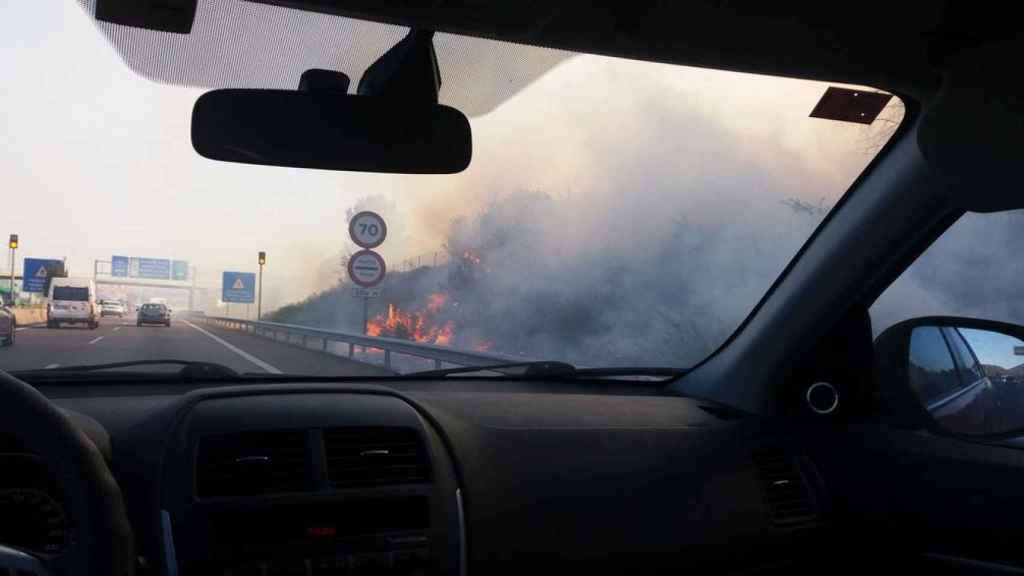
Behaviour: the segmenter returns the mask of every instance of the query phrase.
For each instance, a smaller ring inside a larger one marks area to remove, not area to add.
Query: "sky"
[[[1024,346],[1024,342],[1014,337],[996,332],[982,330],[961,328],[960,332],[966,339],[982,364],[998,366],[1009,369],[1024,364],[1024,355],[1016,354],[1016,350]]]
[[[337,282],[339,256],[351,251],[345,216],[357,207],[376,207],[389,221],[389,239],[379,250],[389,262],[441,250],[454,219],[476,215],[502,197],[526,190],[540,190],[564,200],[555,250],[590,241],[604,231],[628,244],[631,229],[669,227],[674,221],[651,212],[625,209],[620,197],[634,194],[637,207],[668,203],[702,222],[757,222],[760,212],[776,209],[785,197],[830,207],[872,158],[866,150],[870,134],[862,127],[806,118],[826,84],[703,70],[522,48],[506,58],[497,43],[441,37],[442,70],[450,71],[443,97],[473,110],[474,160],[468,171],[456,176],[372,175],[225,164],[201,158],[190,148],[189,133],[190,106],[204,89],[164,84],[136,74],[74,0],[13,3],[0,25],[0,50],[18,57],[6,59],[6,88],[0,95],[0,123],[7,136],[0,141],[5,207],[0,213],[0,234],[19,233],[21,257],[67,258],[74,274],[91,273],[94,259],[108,260],[112,254],[187,260],[199,269],[200,282],[216,286],[222,270],[255,270],[257,250],[268,252],[263,305],[268,309],[303,298]],[[733,153],[755,168],[758,178],[738,179],[742,186],[716,186],[693,191],[683,207],[666,195],[684,193],[663,181],[651,186],[651,174],[716,182],[731,179],[730,158]],[[502,92],[497,80],[482,73],[490,65],[521,61],[522,50],[536,54],[536,69],[515,70],[529,86],[493,109],[480,102]],[[262,72],[274,76],[273,61],[229,62],[219,65],[254,71],[245,81],[259,83]],[[248,11],[280,9],[226,0],[203,0],[200,12],[244,5]],[[575,227],[575,217],[619,211],[622,217],[600,220],[602,228]],[[728,145],[704,146],[711,135],[728,134]],[[790,255],[797,248],[789,241],[781,244]]]

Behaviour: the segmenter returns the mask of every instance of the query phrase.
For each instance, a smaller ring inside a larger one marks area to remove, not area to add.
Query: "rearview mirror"
[[[276,166],[385,173],[444,174],[460,172],[469,165],[472,150],[470,125],[466,117],[454,108],[431,103],[405,103],[371,96],[280,90],[224,89],[204,93],[193,107],[191,135],[194,150],[206,158],[231,162]]]
[[[933,427],[952,434],[970,436],[998,436],[1024,431],[1024,327],[1004,323],[963,318],[934,317],[916,319],[898,324],[882,333],[876,340],[875,346],[884,386],[888,388],[889,400],[898,406],[900,397],[917,407],[921,416]]]

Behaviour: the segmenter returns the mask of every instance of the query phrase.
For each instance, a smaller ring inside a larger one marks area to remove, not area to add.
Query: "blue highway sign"
[[[232,272],[224,271],[222,279],[222,296],[221,300],[226,303],[255,303],[256,281],[256,274],[244,272]]]
[[[117,277],[128,277],[130,268],[130,258],[125,256],[112,256],[111,261],[111,275]]]
[[[142,258],[138,258],[138,272],[137,277],[147,279],[160,279],[165,280],[170,279],[171,273],[171,267],[170,260],[164,259]]]
[[[56,275],[63,275],[63,260],[26,258],[24,261],[22,291],[42,293],[46,292],[49,285],[49,279]]]
[[[183,281],[188,280],[189,275],[188,270],[189,266],[187,261],[174,260],[172,263],[172,280]]]

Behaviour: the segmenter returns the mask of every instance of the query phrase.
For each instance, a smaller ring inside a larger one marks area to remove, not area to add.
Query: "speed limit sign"
[[[359,246],[366,249],[371,249],[379,246],[384,242],[387,232],[387,227],[382,217],[374,212],[368,211],[364,211],[357,214],[350,220],[349,227],[350,236],[353,242]]]

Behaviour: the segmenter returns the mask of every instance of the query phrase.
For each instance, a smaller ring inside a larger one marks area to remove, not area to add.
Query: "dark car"
[[[165,304],[155,303],[148,303],[140,306],[137,319],[137,326],[142,326],[145,324],[161,324],[169,327],[171,324],[171,314],[170,310]]]

